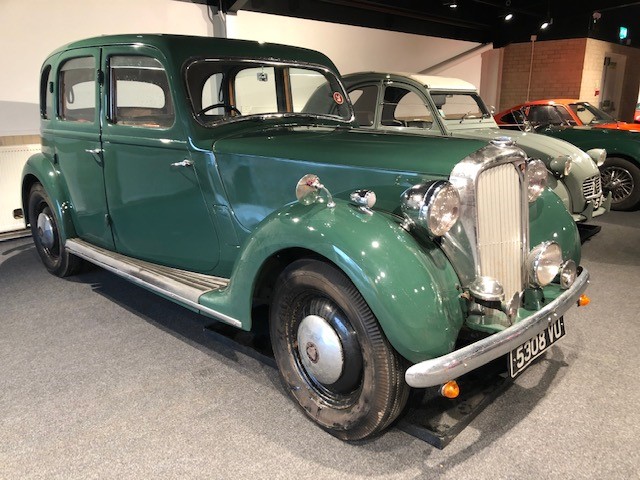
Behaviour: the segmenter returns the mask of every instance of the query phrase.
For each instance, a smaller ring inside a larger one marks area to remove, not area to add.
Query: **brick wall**
[[[533,53],[533,62],[531,72],[531,83],[528,98],[532,100],[547,98],[578,98],[581,90],[582,71],[587,39],[577,39],[546,41],[535,42]],[[503,69],[501,87],[500,110],[526,101],[532,50],[531,42],[525,43],[511,44],[504,48]]]

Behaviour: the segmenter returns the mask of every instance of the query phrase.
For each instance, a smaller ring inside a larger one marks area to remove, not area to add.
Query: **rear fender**
[[[62,241],[77,236],[74,228],[70,213],[71,204],[66,197],[60,172],[46,154],[39,153],[30,157],[27,161],[23,169],[22,180],[22,200],[25,223],[27,226],[32,220],[28,218],[29,212],[28,213],[29,194],[33,184],[40,183],[47,193],[52,203]]]

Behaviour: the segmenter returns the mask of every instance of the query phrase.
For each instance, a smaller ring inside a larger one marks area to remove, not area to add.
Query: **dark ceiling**
[[[213,7],[221,7],[224,12],[232,14],[240,10],[259,12],[395,31],[493,44],[498,47],[515,42],[528,42],[534,33],[539,41],[557,39],[589,37],[618,43],[619,26],[628,27],[628,40],[624,43],[640,48],[640,2],[624,1],[592,0],[573,1],[565,0],[444,0],[440,1],[422,0],[190,0],[195,3],[207,4]],[[546,19],[553,19],[552,24],[545,30],[540,30],[540,26]],[[504,18],[510,11],[514,17],[507,22]],[[594,12],[600,13],[599,19],[594,22]],[[451,3],[457,3],[457,8],[450,8]]]

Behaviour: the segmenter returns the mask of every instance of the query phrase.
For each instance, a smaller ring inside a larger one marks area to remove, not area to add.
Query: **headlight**
[[[536,246],[529,254],[527,262],[527,267],[529,278],[529,283],[535,287],[540,287],[548,285],[558,274],[561,268],[562,260],[562,252],[560,246],[555,242],[551,241],[547,241]]]
[[[567,156],[562,156],[552,159],[550,163],[550,168],[553,172],[559,176],[567,176],[571,170],[572,162],[571,157]]]
[[[568,260],[562,264],[560,268],[560,284],[563,289],[568,289],[575,281],[577,274],[577,266],[573,260]]]
[[[537,160],[532,160],[527,163],[527,169],[526,174],[528,182],[528,198],[530,203],[534,202],[543,192],[547,184],[547,175],[548,175],[546,167],[542,161],[535,159]]]
[[[438,237],[444,235],[451,229],[458,219],[460,207],[460,200],[457,190],[447,181],[440,180],[414,186],[403,193],[401,208],[404,215],[418,226],[425,228],[431,237]]]
[[[604,163],[606,159],[607,154],[605,149],[593,148],[595,149],[591,149],[586,152],[594,161],[598,167],[602,166]]]

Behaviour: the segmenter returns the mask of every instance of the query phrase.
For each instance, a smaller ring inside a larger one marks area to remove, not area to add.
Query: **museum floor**
[[[468,479],[558,478],[640,479],[640,408],[640,318],[640,212],[624,213],[612,212],[596,223],[604,228],[583,246],[583,264],[591,271],[590,306],[571,310],[566,317],[566,336],[520,377],[442,451],[395,428],[370,442],[349,445],[332,437],[307,420],[286,396],[272,367],[235,350],[203,329],[200,317],[98,268],[67,280],[54,277],[43,268],[29,238],[0,242],[0,479],[178,478],[217,479],[410,479],[435,478]]]

